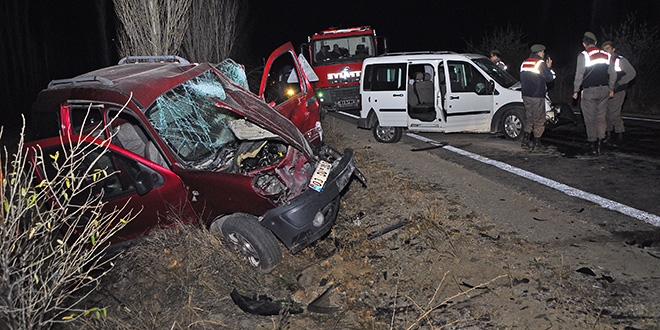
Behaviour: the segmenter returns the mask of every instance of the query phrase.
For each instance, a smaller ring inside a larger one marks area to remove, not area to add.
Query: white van
[[[525,113],[520,88],[520,82],[507,72],[494,65],[491,60],[484,56],[475,54],[460,54],[452,52],[415,52],[390,54],[364,59],[360,87],[362,107],[358,127],[372,130],[375,139],[380,142],[393,143],[401,139],[404,128],[418,132],[503,132],[507,138],[515,140],[521,138],[525,117]],[[551,124],[556,124],[563,107],[568,114],[572,118],[572,112],[568,106],[551,106],[548,99],[547,106],[547,117]]]

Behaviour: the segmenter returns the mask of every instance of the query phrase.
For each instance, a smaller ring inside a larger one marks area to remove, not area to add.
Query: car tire
[[[387,127],[380,126],[379,122],[377,121],[372,128],[372,132],[374,137],[378,142],[387,143],[394,143],[398,142],[401,138],[403,133],[403,128],[399,127],[391,127],[387,126]]]
[[[512,108],[505,112],[501,122],[501,130],[504,134],[507,139],[512,140],[518,140],[522,138],[524,125],[525,121],[525,114],[524,109],[520,108]]]
[[[246,258],[249,263],[263,273],[269,273],[282,261],[282,252],[277,240],[269,230],[259,224],[256,218],[250,214],[237,213],[220,220],[216,220],[211,226],[211,232],[217,232],[218,228],[225,238],[239,254]]]

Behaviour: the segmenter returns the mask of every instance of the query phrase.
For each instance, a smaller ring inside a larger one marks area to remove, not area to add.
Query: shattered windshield
[[[208,71],[185,82],[157,98],[153,107],[147,114],[147,118],[158,133],[180,159],[189,164],[200,164],[214,158],[223,147],[234,142],[236,138],[230,129],[229,122],[235,119],[235,114],[228,110],[217,106],[215,100],[224,100],[227,96],[223,87],[216,74],[212,71]]]
[[[514,85],[519,81],[506,71],[503,70],[493,63],[490,59],[486,58],[477,58],[472,61],[484,71],[493,79],[500,85],[506,88],[509,88]]]

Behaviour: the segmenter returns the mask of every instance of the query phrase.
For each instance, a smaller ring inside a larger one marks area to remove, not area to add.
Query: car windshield
[[[237,139],[230,129],[230,121],[235,119],[236,115],[226,109],[218,107],[215,100],[222,100],[226,98],[226,94],[217,74],[210,70],[189,80],[158,97],[153,107],[147,114],[149,122],[174,152],[186,163],[196,165],[214,158],[221,149]]]
[[[500,85],[506,88],[510,88],[519,81],[506,71],[503,70],[493,63],[490,59],[486,58],[477,58],[472,60],[476,65],[484,71],[493,79]]]
[[[373,37],[368,34],[363,36],[357,36],[341,38],[319,40],[314,42],[314,64],[321,65],[352,62],[359,61],[365,58],[375,56],[375,49]]]

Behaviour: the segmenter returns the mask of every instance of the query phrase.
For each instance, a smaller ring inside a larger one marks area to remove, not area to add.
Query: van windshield
[[[484,71],[494,80],[500,85],[506,88],[510,88],[519,81],[509,73],[507,71],[503,70],[493,63],[490,59],[486,58],[477,58],[472,60],[476,65]]]

